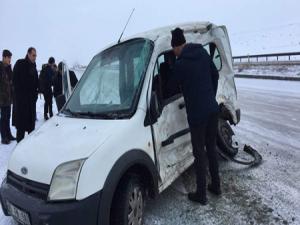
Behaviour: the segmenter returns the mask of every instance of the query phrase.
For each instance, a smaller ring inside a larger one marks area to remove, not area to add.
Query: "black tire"
[[[238,148],[233,146],[234,143],[233,142],[232,138],[234,135],[234,133],[232,129],[226,120],[220,118],[218,122],[218,123],[217,144],[220,150],[227,155],[231,157],[234,157],[238,152]]]
[[[143,225],[143,220],[145,201],[145,193],[144,188],[140,181],[136,175],[130,175],[123,179],[122,179],[117,189],[113,199],[111,210],[110,221],[110,225]]]

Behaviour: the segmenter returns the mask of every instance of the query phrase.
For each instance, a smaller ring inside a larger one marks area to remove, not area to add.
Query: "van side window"
[[[218,71],[220,71],[222,68],[222,62],[220,53],[216,45],[217,44],[212,43],[208,43],[210,44],[207,44],[203,46],[209,54],[211,57]]]
[[[169,80],[172,75],[172,68],[176,60],[176,58],[173,51],[168,51],[158,56],[154,70],[153,88],[151,89],[156,92],[158,96],[161,101],[161,105],[166,105],[179,98],[182,94],[181,88],[179,86],[172,90],[168,90],[167,85]],[[217,47],[214,43],[210,43],[203,46],[211,57],[218,71],[220,71],[222,67],[222,63],[220,53]]]
[[[153,86],[152,90],[156,92],[158,96],[161,101],[161,105],[166,105],[179,98],[182,94],[181,90],[179,86],[174,88],[174,90],[168,90],[167,85],[169,80],[172,75],[172,68],[175,62],[176,58],[173,52],[174,51],[168,51],[159,56],[156,62],[156,64],[154,70]]]

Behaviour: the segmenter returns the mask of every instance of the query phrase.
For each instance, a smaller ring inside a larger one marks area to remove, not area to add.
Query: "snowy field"
[[[295,77],[299,77],[300,79],[300,65],[288,65],[288,63],[284,64],[284,63],[276,65],[277,64],[271,65],[257,65],[253,64],[247,65],[239,65],[238,63],[234,65],[234,70],[235,74],[250,75],[255,75],[274,76]]]
[[[235,56],[242,55],[265,54],[270,53],[291,52],[295,52],[300,51],[300,43],[299,39],[300,31],[300,22],[295,22],[297,23],[279,24],[275,25],[271,27],[260,28],[254,29],[250,29],[245,26],[244,30],[240,30],[239,32],[234,32],[229,29],[229,34],[232,45],[233,55]]]
[[[244,79],[236,79],[242,115],[241,123],[235,128],[236,138],[240,144],[250,144],[260,152],[264,159],[262,165],[256,168],[249,168],[225,161],[220,159],[220,169],[222,177],[223,195],[219,198],[208,195],[209,203],[206,207],[188,201],[186,193],[195,187],[193,171],[189,170],[183,175],[169,188],[161,194],[157,200],[148,202],[146,212],[145,225],[176,225],[249,224],[300,224],[300,113],[300,82]],[[8,159],[16,143],[12,143],[8,146],[0,145],[0,179],[4,177]],[[0,209],[0,225],[17,225],[12,219],[4,216]],[[38,100],[38,115],[37,128],[43,123],[42,100]]]

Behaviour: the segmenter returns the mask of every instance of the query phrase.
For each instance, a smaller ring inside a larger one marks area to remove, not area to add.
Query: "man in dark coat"
[[[40,73],[39,80],[39,88],[41,93],[43,94],[45,102],[44,105],[44,119],[47,120],[49,119],[48,114],[48,112],[50,117],[54,116],[53,115],[52,104],[53,93],[52,89],[55,72],[54,70],[55,60],[53,57],[50,57],[48,61],[48,64],[44,66],[43,67]]]
[[[53,81],[54,89],[54,97],[56,98],[61,95],[63,94],[62,79],[63,68],[63,64],[61,61],[58,65],[58,70],[54,78],[54,83]],[[69,70],[69,74],[70,78],[71,88],[73,89],[76,85],[78,81],[78,80],[74,71]]]
[[[9,50],[4,50],[2,54],[2,63],[0,60],[0,97],[1,117],[0,121],[1,137],[1,143],[4,144],[8,144],[13,140],[17,140],[12,136],[10,128],[11,109],[11,105],[13,101],[13,95],[12,97],[13,92],[12,87],[12,73],[11,64],[10,66],[12,54]]]
[[[31,133],[35,129],[36,111],[36,102],[38,94],[38,74],[36,68],[36,49],[32,47],[28,49],[25,59],[21,59],[17,61],[14,67],[13,72],[13,85],[15,93],[15,115],[13,118],[14,122],[12,123],[16,126],[17,132],[17,142],[20,142],[24,137],[26,132]]]
[[[188,198],[192,201],[198,202],[204,205],[207,203],[206,190],[206,169],[207,171],[205,146],[209,165],[209,169],[211,177],[211,183],[207,189],[214,194],[221,195],[220,181],[216,149],[216,139],[219,109],[216,97],[219,75],[217,70],[210,56],[201,44],[187,44],[183,32],[180,28],[176,28],[172,33],[172,39],[171,44],[177,59],[173,69],[173,76],[168,86],[175,87],[179,85],[181,86],[185,102],[188,120],[191,132],[191,138],[193,150],[193,154],[195,159],[194,164],[197,180],[197,189],[195,193],[189,193]]]

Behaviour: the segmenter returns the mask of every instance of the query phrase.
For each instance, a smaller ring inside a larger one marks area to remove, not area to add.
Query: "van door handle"
[[[185,109],[185,103],[183,102],[178,105],[178,106],[181,111],[184,107]]]
[[[174,143],[174,140],[189,133],[190,132],[190,128],[186,128],[186,129],[181,130],[173,134],[165,140],[162,143],[162,147],[164,147],[173,143]]]

